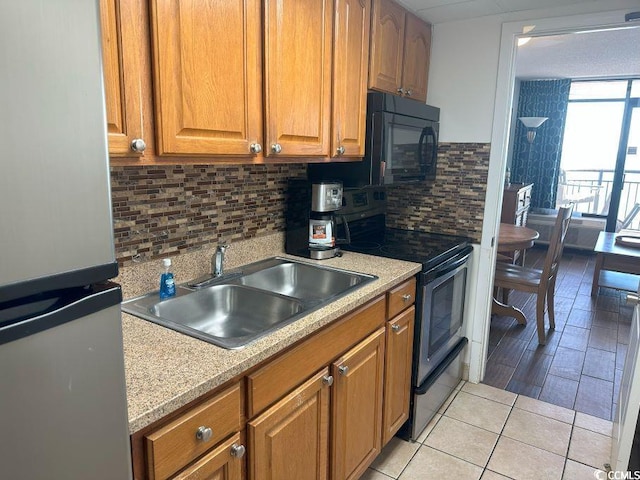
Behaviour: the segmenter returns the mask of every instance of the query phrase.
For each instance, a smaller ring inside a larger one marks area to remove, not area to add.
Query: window
[[[618,226],[628,220],[636,204],[640,203],[640,161],[637,157],[638,130],[636,113],[640,92],[640,79],[605,81],[575,81],[571,84],[563,139],[556,204],[574,203],[576,212],[601,216],[608,216],[610,209],[616,216]],[[625,164],[619,160],[620,141],[627,139]],[[640,229],[640,214],[637,219],[632,217],[630,226]],[[617,168],[621,171],[622,182],[613,183]],[[612,198],[616,208],[612,210]]]

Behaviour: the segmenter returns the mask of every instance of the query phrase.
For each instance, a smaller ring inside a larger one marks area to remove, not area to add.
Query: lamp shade
[[[548,121],[548,117],[519,117],[519,120],[528,128],[537,128],[543,124],[547,119]]]

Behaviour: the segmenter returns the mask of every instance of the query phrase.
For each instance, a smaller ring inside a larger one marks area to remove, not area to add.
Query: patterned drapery
[[[532,208],[555,208],[555,203],[559,172],[565,121],[566,117],[570,84],[570,79],[538,80],[521,82],[517,111],[517,117],[545,117],[549,119],[536,129],[536,137],[531,145],[527,140],[527,128],[517,119],[515,129],[511,181],[521,183],[534,183],[531,201]]]

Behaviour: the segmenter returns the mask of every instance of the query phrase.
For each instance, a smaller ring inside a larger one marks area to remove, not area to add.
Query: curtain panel
[[[517,119],[514,135],[514,142],[511,178],[512,182],[528,184],[533,183],[531,203],[532,208],[555,208],[563,138],[571,79],[562,79],[558,80],[545,80],[521,81],[517,110],[517,117],[545,117],[549,119],[536,129],[536,135],[532,144],[527,141],[527,128]]]

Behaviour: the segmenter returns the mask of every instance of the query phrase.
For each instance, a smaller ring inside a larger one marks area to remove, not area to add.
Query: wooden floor
[[[536,331],[534,295],[512,291],[509,302],[522,308],[528,319],[527,326],[520,325],[512,318],[493,316],[491,322],[487,368],[483,383],[608,420],[615,414],[621,375],[628,343],[633,309],[625,304],[626,293],[603,288],[594,300],[590,295],[591,283],[595,261],[595,255],[567,250],[562,258],[555,296],[556,329],[548,335],[547,346],[538,345]],[[534,248],[527,252],[526,265],[541,267],[546,250]]]

